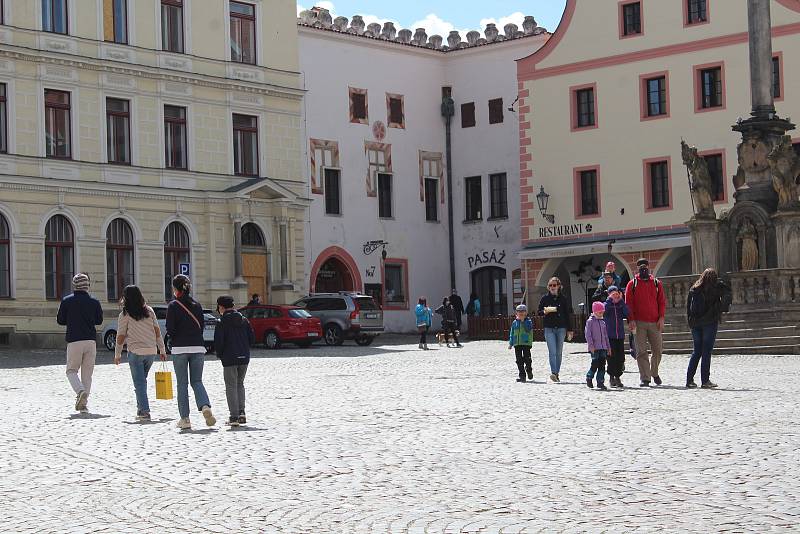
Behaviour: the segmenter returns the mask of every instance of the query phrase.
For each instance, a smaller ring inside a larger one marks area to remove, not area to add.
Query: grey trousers
[[[224,378],[227,402],[231,418],[237,418],[245,413],[245,396],[244,381],[248,365],[238,365],[234,366],[224,367]]]

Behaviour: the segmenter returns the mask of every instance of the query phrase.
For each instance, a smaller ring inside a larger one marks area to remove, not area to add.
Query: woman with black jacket
[[[191,384],[197,406],[204,416],[207,426],[213,426],[216,422],[211,410],[210,402],[202,381],[203,366],[206,351],[203,338],[204,320],[202,306],[191,297],[191,281],[186,275],[176,275],[172,281],[174,300],[169,303],[167,311],[166,328],[172,344],[171,352],[177,385],[177,396],[180,419],[176,426],[181,429],[191,429],[188,387]]]
[[[693,352],[690,359],[687,371],[686,388],[697,388],[694,379],[699,362],[701,367],[701,387],[705,389],[717,388],[717,385],[710,381],[710,370],[711,356],[714,346],[722,313],[727,312],[731,301],[731,289],[719,277],[715,270],[710,268],[705,270],[689,291],[687,299],[687,319],[692,332],[693,342]]]
[[[548,283],[548,292],[539,300],[538,315],[544,316],[544,334],[548,349],[551,373],[550,378],[552,382],[560,382],[559,374],[562,361],[563,345],[566,338],[572,339],[571,318],[573,311],[571,303],[562,293],[562,285],[559,278],[553,276]]]

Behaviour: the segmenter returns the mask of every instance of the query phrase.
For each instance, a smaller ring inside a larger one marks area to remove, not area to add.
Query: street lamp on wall
[[[536,196],[537,202],[540,212],[544,219],[548,221],[551,224],[555,224],[555,218],[553,214],[548,214],[547,211],[550,195],[546,193],[542,185],[540,191]]]

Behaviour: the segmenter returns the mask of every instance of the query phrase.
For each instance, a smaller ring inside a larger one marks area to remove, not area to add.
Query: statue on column
[[[791,137],[785,134],[769,154],[768,158],[772,179],[773,187],[778,194],[779,200],[778,209],[783,210],[795,210],[800,209],[800,159],[793,149]]]
[[[759,253],[757,240],[758,236],[754,225],[749,219],[745,219],[740,227],[737,238],[741,245],[741,252],[740,271],[748,271],[758,269],[759,263]]]
[[[690,175],[690,181],[689,186],[694,203],[695,215],[696,219],[708,219],[712,220],[716,219],[716,215],[713,203],[713,184],[705,158],[698,155],[698,151],[696,147],[688,145],[685,141],[681,141],[683,163],[689,171]]]

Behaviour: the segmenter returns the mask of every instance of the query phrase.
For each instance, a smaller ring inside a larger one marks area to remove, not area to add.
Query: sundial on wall
[[[372,126],[372,131],[374,138],[378,141],[383,141],[385,137],[386,133],[386,128],[385,124],[381,121],[375,121]]]

